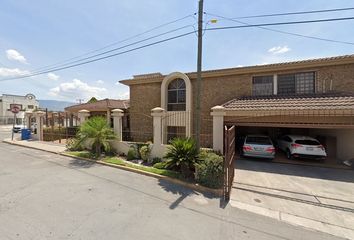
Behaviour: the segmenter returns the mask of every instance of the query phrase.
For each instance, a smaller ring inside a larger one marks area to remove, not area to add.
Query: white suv
[[[324,146],[317,140],[313,138],[307,136],[291,135],[285,135],[278,139],[278,148],[285,152],[287,156],[288,160],[294,157],[306,158],[325,159],[327,156]]]

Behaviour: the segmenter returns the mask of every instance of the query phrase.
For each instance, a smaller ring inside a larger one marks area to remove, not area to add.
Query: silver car
[[[242,149],[242,155],[246,157],[252,157],[261,158],[274,159],[275,155],[275,148],[272,141],[268,136],[262,135],[247,135],[244,141],[244,143]]]

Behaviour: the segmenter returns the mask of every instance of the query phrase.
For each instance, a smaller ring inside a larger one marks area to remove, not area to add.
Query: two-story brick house
[[[268,134],[274,138],[285,133],[298,133],[315,136],[323,139],[328,142],[330,153],[340,159],[346,159],[354,157],[354,99],[354,55],[341,56],[272,64],[203,71],[202,76],[201,104],[202,120],[201,133],[203,146],[211,147],[212,123],[211,108],[218,105],[225,107],[225,124],[233,124],[237,126],[239,134],[247,134],[247,132],[260,132]],[[169,136],[165,136],[165,141],[176,135],[192,136],[194,132],[193,123],[193,112],[196,94],[196,72],[187,73],[175,72],[167,75],[158,73],[134,76],[134,79],[119,81],[130,87],[130,126],[132,131],[152,133],[152,119],[140,117],[143,115],[148,116],[153,108],[160,107],[166,110],[166,120],[165,125]]]

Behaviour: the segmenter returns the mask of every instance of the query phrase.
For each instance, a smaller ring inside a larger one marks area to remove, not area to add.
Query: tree
[[[84,143],[90,145],[93,152],[95,153],[96,157],[100,157],[102,148],[106,152],[110,151],[110,147],[109,140],[112,140],[116,138],[116,136],[112,128],[108,124],[106,119],[102,117],[92,117],[81,125],[77,136],[78,140],[78,144],[83,145]]]
[[[93,97],[86,103],[94,103],[98,101],[95,97]]]

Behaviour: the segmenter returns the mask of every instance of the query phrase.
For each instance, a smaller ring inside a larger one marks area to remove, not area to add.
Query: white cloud
[[[22,70],[17,68],[0,68],[0,76],[3,77],[15,77],[23,75],[29,74],[30,72],[26,70]]]
[[[121,93],[118,95],[118,99],[129,99],[130,95],[130,93],[128,90],[127,92]]]
[[[28,63],[25,57],[16,50],[14,49],[8,49],[7,51],[6,49],[6,54],[8,59],[11,60],[17,61],[24,64],[28,64]]]
[[[60,76],[53,73],[48,73],[47,76],[50,80],[54,80],[54,81],[58,80]]]
[[[277,47],[273,47],[268,50],[268,52],[275,54],[282,54],[290,51],[291,49],[287,46],[275,46]]]
[[[101,98],[102,98],[101,94],[106,93],[107,90],[104,88],[95,87],[88,84],[78,79],[74,79],[70,82],[66,82],[62,83],[58,86],[51,89],[50,88],[49,95],[56,97],[59,97],[74,101],[79,98],[88,99],[92,97]]]
[[[104,84],[104,81],[102,80],[97,80],[96,83],[99,84]]]

